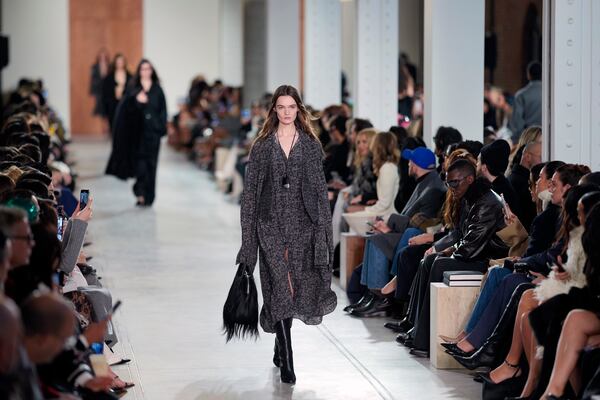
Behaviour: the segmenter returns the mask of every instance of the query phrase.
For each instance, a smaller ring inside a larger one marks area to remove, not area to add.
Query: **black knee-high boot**
[[[296,379],[294,371],[291,338],[291,331],[292,317],[278,322],[277,322],[274,327],[275,328],[278,352],[281,365],[280,368],[281,381],[285,383],[295,383]]]
[[[276,367],[280,368],[282,365],[280,356],[279,351],[279,346],[278,341],[276,336],[275,340],[274,349],[273,363]]]

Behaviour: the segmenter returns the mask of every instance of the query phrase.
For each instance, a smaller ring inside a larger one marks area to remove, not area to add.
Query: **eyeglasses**
[[[28,235],[14,236],[9,237],[11,238],[9,239],[16,240],[23,240],[33,244],[34,240],[34,236],[31,234]]]
[[[462,178],[450,180],[446,180],[446,186],[450,188],[456,189],[464,179],[468,178],[466,177],[462,177]]]

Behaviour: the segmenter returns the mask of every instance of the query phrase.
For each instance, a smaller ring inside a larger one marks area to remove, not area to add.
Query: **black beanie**
[[[487,166],[489,172],[494,176],[503,175],[507,168],[508,167],[510,151],[510,146],[507,141],[500,139],[484,146],[481,150],[480,157],[481,155],[481,163]]]

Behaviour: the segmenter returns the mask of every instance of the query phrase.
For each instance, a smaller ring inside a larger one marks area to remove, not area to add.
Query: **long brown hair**
[[[311,121],[315,119],[307,109],[303,102],[297,89],[289,85],[282,85],[277,88],[273,95],[267,117],[263,125],[254,142],[254,143],[266,139],[268,135],[276,132],[279,122],[275,108],[278,98],[282,96],[289,96],[293,98],[298,108],[297,116],[294,122],[296,129],[307,134],[315,140],[320,141],[312,126]]]
[[[373,158],[373,170],[376,176],[379,174],[379,169],[387,162],[391,162],[398,166],[400,158],[400,153],[397,144],[396,136],[390,132],[378,132],[373,139],[370,147]]]

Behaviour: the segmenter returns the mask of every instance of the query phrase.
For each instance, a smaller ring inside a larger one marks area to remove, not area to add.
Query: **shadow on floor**
[[[277,400],[318,400],[326,400],[317,396],[314,390],[299,390],[294,386],[286,384],[280,382],[279,373],[278,368],[273,368],[269,382],[263,388],[249,389],[256,386],[256,382],[252,377],[234,380],[207,380],[197,381],[188,385],[175,395],[175,400],[266,400],[270,399]]]

